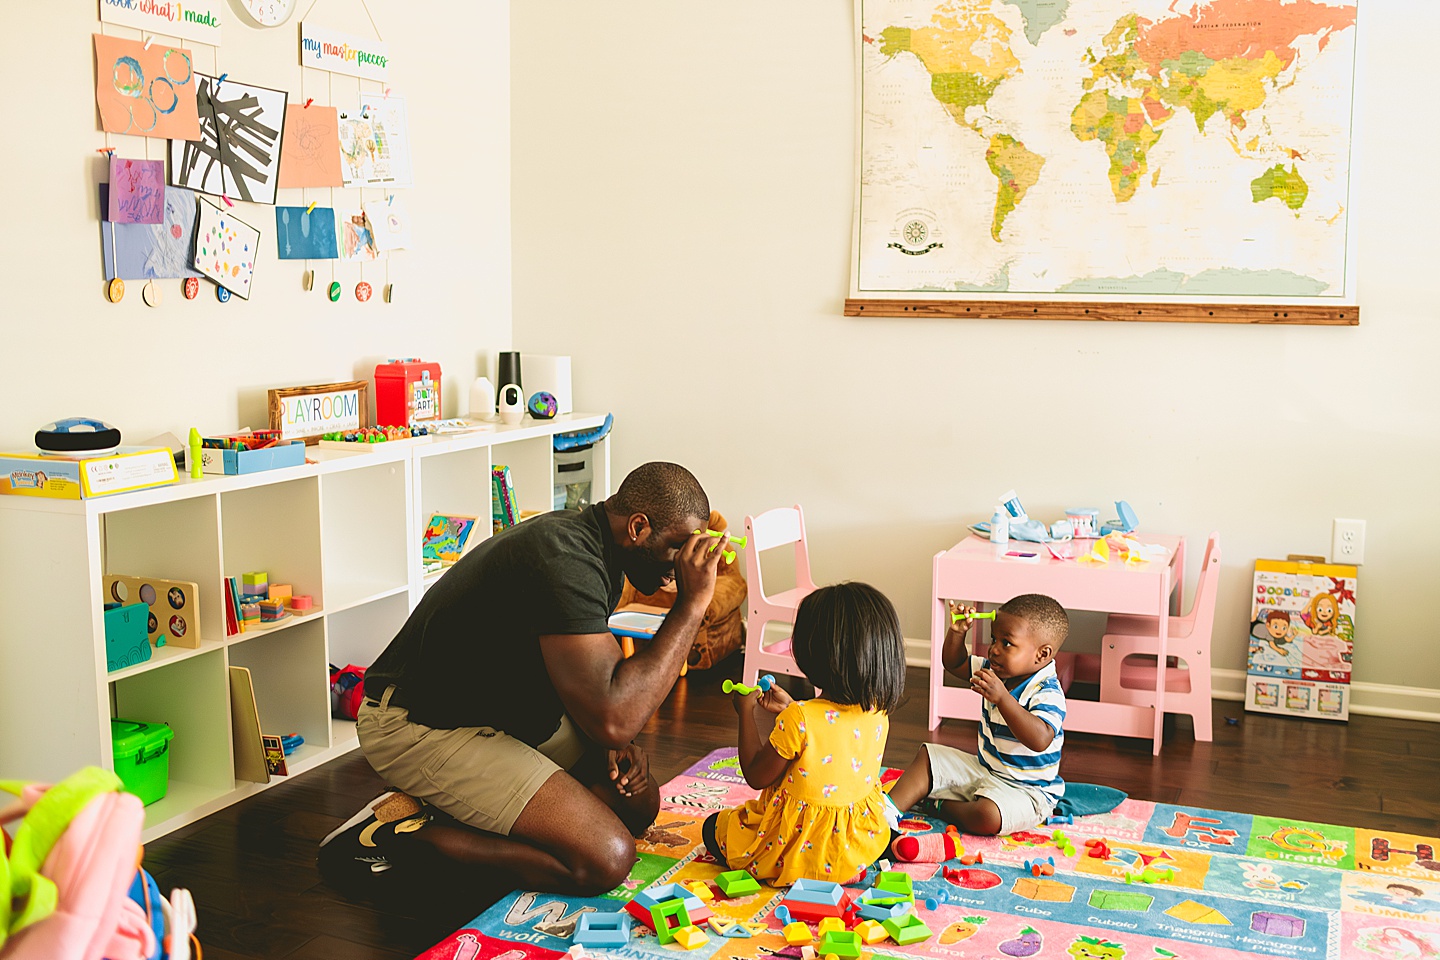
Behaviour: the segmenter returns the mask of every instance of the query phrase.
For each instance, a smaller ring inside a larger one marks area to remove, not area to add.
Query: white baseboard
[[[1379,683],[1356,682],[1351,685],[1351,712],[1357,714],[1440,722],[1440,690]],[[1212,670],[1212,694],[1215,699],[1234,701],[1244,701],[1245,671],[1218,668]],[[930,641],[917,638],[905,638],[906,665],[928,670],[930,663]]]

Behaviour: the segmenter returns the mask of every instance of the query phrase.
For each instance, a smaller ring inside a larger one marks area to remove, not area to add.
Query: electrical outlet
[[[1364,563],[1365,534],[1366,521],[1359,519],[1334,518],[1332,526],[1332,538],[1331,563],[1357,565]]]

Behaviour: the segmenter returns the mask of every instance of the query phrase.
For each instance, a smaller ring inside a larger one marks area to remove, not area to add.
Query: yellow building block
[[[813,938],[808,925],[803,922],[797,921],[786,925],[783,929],[783,934],[788,944],[792,946],[798,946],[813,943]]]
[[[712,901],[714,898],[714,894],[707,882],[697,880],[684,884],[685,888],[689,890],[703,901]]]
[[[709,939],[697,926],[691,925],[675,930],[672,937],[686,949],[695,949],[707,943]]]
[[[844,920],[838,917],[824,917],[819,921],[817,929],[818,933],[823,937],[827,932],[833,931],[842,932],[846,930]]]
[[[867,945],[874,945],[887,939],[888,934],[880,922],[873,920],[864,920],[853,929]]]

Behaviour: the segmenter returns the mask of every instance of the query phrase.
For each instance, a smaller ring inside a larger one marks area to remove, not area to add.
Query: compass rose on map
[[[943,246],[936,223],[936,217],[932,211],[921,209],[909,209],[898,212],[887,248],[897,250],[909,256],[920,256]]]

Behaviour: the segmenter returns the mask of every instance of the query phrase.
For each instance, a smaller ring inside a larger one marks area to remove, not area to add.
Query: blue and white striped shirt
[[[1052,661],[1010,691],[1022,708],[1037,716],[1054,730],[1054,737],[1043,753],[1033,751],[1020,742],[1009,728],[998,706],[985,699],[981,716],[978,757],[983,766],[996,776],[1022,786],[1041,790],[1056,802],[1064,795],[1064,782],[1058,772],[1064,740],[1063,723],[1066,713],[1066,699]],[[988,659],[972,656],[970,660],[971,672],[990,666]]]

